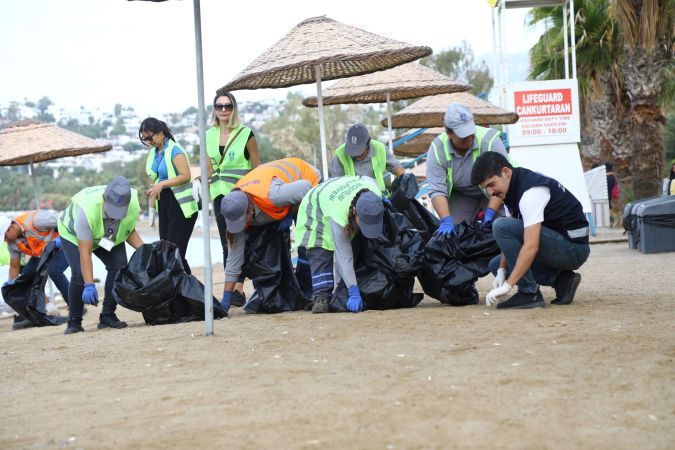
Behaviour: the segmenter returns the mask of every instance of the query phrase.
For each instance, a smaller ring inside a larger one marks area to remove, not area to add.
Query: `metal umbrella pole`
[[[321,146],[322,164],[323,174],[324,180],[328,179],[328,169],[327,154],[325,130],[323,110],[323,103],[321,83],[321,66],[317,64],[315,67],[315,74],[317,86],[318,109],[319,115],[319,122]]]

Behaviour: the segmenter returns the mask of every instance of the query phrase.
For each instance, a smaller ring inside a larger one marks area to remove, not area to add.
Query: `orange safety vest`
[[[319,177],[315,168],[310,164],[299,158],[285,158],[263,164],[254,169],[244,176],[235,184],[234,188],[239,189],[246,193],[254,204],[266,214],[275,220],[279,220],[286,216],[290,210],[290,206],[286,206],[280,207],[273,204],[269,199],[269,188],[274,177],[285,183],[289,183],[300,180],[308,180],[314,187],[319,183]]]
[[[13,221],[18,224],[23,235],[23,240],[17,239],[16,244],[20,251],[32,257],[37,257],[41,256],[46,245],[52,240],[59,236],[56,229],[44,231],[40,231],[34,227],[33,222],[39,210],[27,212],[16,217]]]

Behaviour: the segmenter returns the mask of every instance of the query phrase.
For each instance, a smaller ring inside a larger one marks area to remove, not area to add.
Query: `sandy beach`
[[[668,449],[675,443],[675,312],[673,308],[673,254],[644,255],[620,243],[593,244],[590,260],[580,269],[583,279],[573,305],[521,311],[498,311],[482,305],[452,309],[428,297],[415,309],[353,314],[313,315],[305,312],[250,316],[233,307],[230,318],[215,322],[215,337],[204,337],[204,322],[152,327],[144,325],[141,315],[121,308],[117,312],[130,326],[122,330],[96,330],[98,311],[92,307],[84,322],[85,333],[64,337],[62,327],[10,331],[11,320],[0,320],[3,406],[0,413],[0,448],[227,448],[374,449],[521,448]],[[489,290],[493,277],[487,276],[477,284],[482,299]],[[215,292],[221,292],[222,270],[220,264],[215,271]],[[551,288],[542,290],[549,301],[555,296]]]

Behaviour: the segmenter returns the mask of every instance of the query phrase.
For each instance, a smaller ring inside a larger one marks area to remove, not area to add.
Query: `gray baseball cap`
[[[362,233],[365,237],[371,239],[383,236],[383,223],[384,207],[381,197],[370,191],[361,194],[356,203],[356,213],[359,219],[359,226]]]
[[[238,189],[232,191],[222,199],[220,212],[224,217],[226,221],[227,230],[231,233],[235,234],[244,231],[246,224],[246,217],[249,205],[249,199],[246,193]]]
[[[444,116],[444,122],[445,126],[453,131],[459,138],[465,138],[475,133],[475,126],[474,117],[471,111],[470,111],[465,107],[457,103],[453,103],[447,109]]]
[[[366,145],[370,138],[369,133],[365,126],[361,124],[354,124],[348,129],[345,146],[345,152],[351,156],[360,156],[364,151]]]
[[[109,218],[119,220],[124,219],[127,213],[131,198],[131,187],[128,180],[124,176],[119,176],[108,184],[103,194],[105,209],[106,213]]]

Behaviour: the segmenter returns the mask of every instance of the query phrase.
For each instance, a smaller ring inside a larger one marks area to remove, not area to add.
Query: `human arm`
[[[397,159],[391,150],[386,150],[386,164],[387,170],[389,170],[394,176],[398,177],[406,172],[401,163]]]
[[[8,278],[9,280],[13,280],[17,278],[19,276],[21,267],[20,266],[20,257],[12,257],[10,260]]]
[[[336,156],[332,159],[331,166],[331,177],[338,177],[343,176],[345,175],[344,168],[341,163],[338,157]]]
[[[78,239],[78,248],[80,256],[80,265],[83,279],[86,284],[94,284],[92,257],[91,257],[93,249],[93,241],[89,240],[82,240]]]
[[[352,246],[350,236],[346,234],[343,227],[342,227],[331,219],[330,223],[335,249],[334,255],[336,263],[337,270],[348,291],[347,309],[352,312],[358,312],[362,310],[363,305],[357,283],[354,267]]]
[[[271,202],[276,206],[280,207],[289,206],[295,206],[299,205],[306,194],[312,187],[311,181],[303,180],[299,180],[289,183],[284,183],[275,177],[270,185],[268,197]]]
[[[429,187],[429,196],[433,206],[440,219],[442,219],[450,214],[448,203],[447,168],[447,162],[445,156],[442,151],[436,152],[433,143],[428,152],[426,168],[426,174]],[[436,156],[437,154],[441,161],[438,160]]]
[[[254,168],[258,167],[261,163],[257,141],[255,136],[251,136],[246,145],[246,149],[248,150],[251,163]]]
[[[233,291],[238,278],[239,278],[244,261],[246,236],[245,232],[241,232],[234,234],[228,233],[228,236],[232,236],[232,240],[228,239],[228,254],[225,266],[225,276],[224,291],[230,292]]]
[[[514,267],[505,282],[510,286],[515,286],[530,268],[539,250],[541,229],[541,223],[536,223],[525,228],[524,230],[523,245],[519,253]]]
[[[137,249],[144,244],[143,240],[142,239],[136,230],[134,229],[129,235],[126,241],[130,245],[136,250]]]

